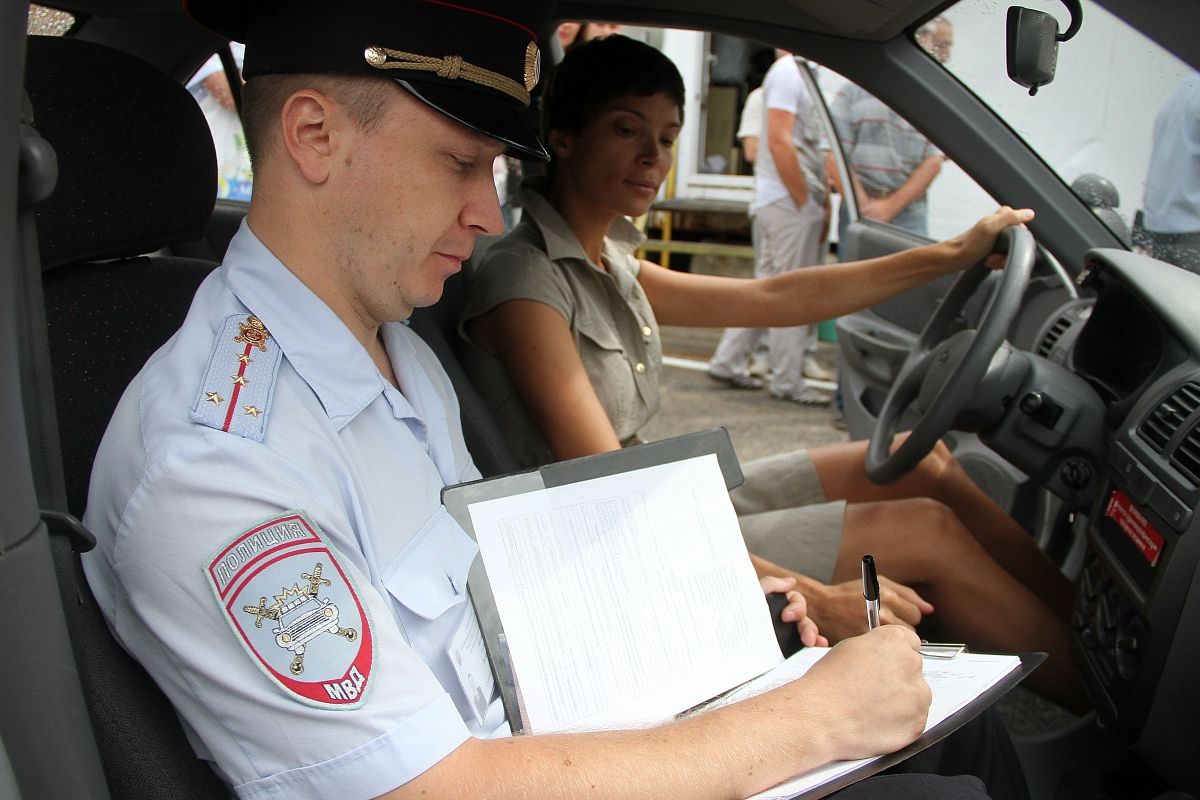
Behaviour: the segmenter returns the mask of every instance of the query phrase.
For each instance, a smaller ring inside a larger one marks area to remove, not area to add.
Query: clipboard
[[[893,753],[876,758],[848,772],[811,789],[791,796],[790,800],[817,800],[898,764],[935,744],[974,719],[1017,685],[1047,658],[1047,653],[1041,652],[1019,653],[1020,664],[965,706],[925,732],[910,744]]]
[[[540,468],[444,487],[440,498],[448,513],[472,538],[476,538],[469,508],[474,503],[562,486],[595,478],[712,454],[716,456],[727,490],[742,485],[744,477],[727,430],[723,428],[713,428],[609,452],[551,464]],[[509,659],[503,629],[482,559],[476,558],[468,575],[468,593],[476,611],[490,664],[511,729],[515,735],[527,729],[526,718],[520,706],[519,693]]]

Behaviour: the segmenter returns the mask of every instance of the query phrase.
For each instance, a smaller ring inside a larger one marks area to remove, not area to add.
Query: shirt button
[[[652,335],[652,329],[648,326],[643,326],[642,331],[643,336],[648,337]]]
[[[646,365],[641,362],[636,363],[634,368],[637,373],[641,374],[646,372]]]

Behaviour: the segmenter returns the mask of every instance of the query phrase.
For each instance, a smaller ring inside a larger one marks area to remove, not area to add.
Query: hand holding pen
[[[873,556],[868,554],[862,557],[862,571],[863,593],[866,606],[868,630],[873,630],[880,626],[880,589],[876,566]],[[965,645],[957,643],[932,643],[922,640],[920,650],[921,654],[926,657],[946,659],[954,657],[965,649]]]

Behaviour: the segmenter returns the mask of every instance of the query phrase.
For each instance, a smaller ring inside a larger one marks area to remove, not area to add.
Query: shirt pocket
[[[629,427],[629,419],[637,392],[630,356],[619,336],[612,326],[612,321],[588,315],[576,319],[577,343],[580,356],[594,391],[619,437],[628,435],[622,430]]]
[[[389,594],[406,609],[424,620],[434,620],[450,609],[466,601],[467,577],[472,563],[478,551],[478,546],[444,508],[440,507],[383,573],[383,582]]]

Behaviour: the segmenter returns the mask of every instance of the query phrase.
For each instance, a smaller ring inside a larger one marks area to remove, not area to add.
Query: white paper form
[[[659,722],[772,668],[782,661],[762,592],[751,565],[716,457],[708,455],[469,505],[469,511],[505,634],[529,732],[640,726]]]
[[[953,659],[924,659],[923,673],[932,690],[933,695],[925,730],[929,730],[966,706],[1020,665],[1020,656],[972,653],[961,653]],[[811,666],[828,652],[829,648],[803,648],[774,670],[722,697],[721,705],[739,701],[784,684],[805,674]],[[835,761],[791,779],[753,796],[753,800],[785,800],[827,783],[873,760],[869,758],[850,761]]]

